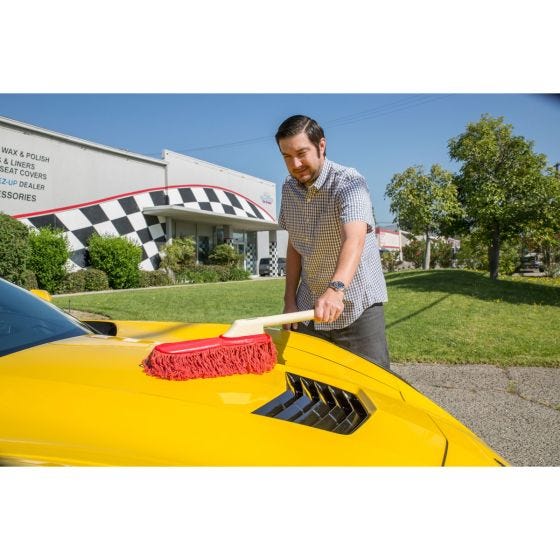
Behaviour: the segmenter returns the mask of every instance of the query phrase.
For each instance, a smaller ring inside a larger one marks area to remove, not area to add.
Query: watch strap
[[[345,284],[341,281],[340,281],[335,280],[330,282],[328,287],[338,292],[343,292],[347,289],[346,288]]]

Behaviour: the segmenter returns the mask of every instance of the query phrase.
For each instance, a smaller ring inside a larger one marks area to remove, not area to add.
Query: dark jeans
[[[390,370],[390,362],[385,331],[384,311],[382,304],[375,304],[365,310],[355,322],[344,328],[332,330],[315,330],[313,320],[307,326],[302,323],[298,324],[298,332],[315,336],[329,341],[385,368]]]

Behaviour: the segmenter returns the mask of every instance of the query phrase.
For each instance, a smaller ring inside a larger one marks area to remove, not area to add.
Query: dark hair
[[[312,118],[302,115],[293,115],[282,122],[275,136],[276,141],[279,146],[279,140],[286,138],[305,132],[308,138],[317,149],[318,156],[320,154],[319,147],[321,139],[325,137],[322,127]],[[326,157],[326,149],[324,154]]]

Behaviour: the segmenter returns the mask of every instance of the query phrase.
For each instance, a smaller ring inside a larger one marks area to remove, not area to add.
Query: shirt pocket
[[[339,248],[341,243],[341,222],[339,214],[340,210],[337,203],[334,199],[330,199],[324,197],[318,211],[314,228],[317,238],[317,242],[322,244],[324,250],[328,251]]]

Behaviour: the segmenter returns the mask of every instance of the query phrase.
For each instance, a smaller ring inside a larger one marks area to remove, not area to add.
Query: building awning
[[[152,207],[144,207],[142,211],[144,215],[149,215],[170,218],[180,221],[185,221],[218,225],[229,225],[245,231],[275,231],[283,229],[275,222],[253,218],[237,216],[209,211],[189,208],[183,206],[165,205]]]

